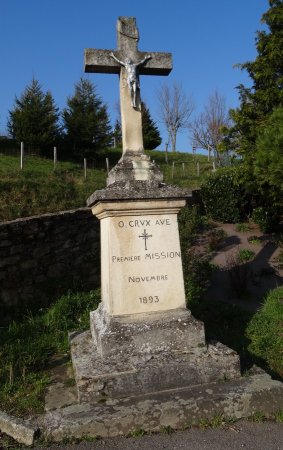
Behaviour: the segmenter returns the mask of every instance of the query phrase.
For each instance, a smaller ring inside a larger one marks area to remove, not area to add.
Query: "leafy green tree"
[[[21,97],[15,99],[15,106],[13,110],[9,112],[8,130],[12,137],[18,141],[23,141],[27,147],[33,150],[40,149],[44,149],[56,143],[60,134],[60,128],[58,124],[58,117],[59,119],[58,109],[55,105],[52,95],[48,90],[47,94],[43,92],[38,80],[33,79],[30,85],[24,91]]]
[[[254,165],[255,167],[255,172],[260,188],[266,189],[266,186],[270,185],[270,193],[271,191],[273,201],[282,201],[283,187],[283,107],[277,107],[269,118],[263,131],[260,133],[256,142],[256,149]]]
[[[237,142],[238,152],[246,156],[253,158],[253,154],[258,133],[275,107],[283,105],[283,0],[269,0],[270,9],[262,16],[262,22],[266,24],[268,31],[258,31],[256,39],[256,46],[258,54],[255,60],[238,65],[240,68],[247,71],[252,81],[252,86],[248,88],[242,85],[239,86],[240,108],[231,111],[231,116],[235,124],[233,130],[234,134],[237,138]]]
[[[64,127],[66,131],[66,141],[72,145],[73,156],[92,156],[96,153],[98,149],[102,148],[111,144],[112,136],[110,123],[106,105],[102,101],[96,92],[96,87],[88,80],[81,78],[75,86],[75,94],[67,99],[67,108],[64,109],[62,114]]]
[[[158,128],[156,124],[153,120],[151,116],[148,108],[144,102],[141,102],[142,124],[142,129],[144,145],[144,148],[148,150],[152,150],[159,146],[160,145],[162,141]]]

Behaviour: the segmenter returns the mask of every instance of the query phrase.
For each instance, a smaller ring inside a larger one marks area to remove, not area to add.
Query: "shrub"
[[[245,218],[249,209],[249,198],[242,181],[241,180],[241,166],[221,168],[214,173],[210,175],[206,181],[202,184],[201,191],[201,195],[205,208],[207,214],[214,220],[225,222],[236,223]]]
[[[197,206],[190,207],[183,207],[178,216],[178,220],[180,237],[180,241],[182,250],[186,250],[193,242],[195,238],[196,234],[197,234],[204,228],[205,224],[205,218],[201,214]]]
[[[276,207],[264,207],[260,206],[256,208],[255,208],[252,213],[252,219],[259,227],[262,232],[267,232],[272,229],[274,225],[278,224],[278,217],[279,213]]]
[[[240,249],[238,255],[239,261],[243,263],[250,261],[255,256],[255,252],[251,251],[253,250],[245,249]]]
[[[208,247],[210,251],[212,251],[217,250],[223,241],[227,236],[227,233],[222,229],[217,229],[210,231],[208,234]]]
[[[262,243],[262,238],[259,236],[253,235],[247,238],[247,239],[250,244],[258,245]]]
[[[182,209],[178,217],[180,236],[180,240],[182,256],[182,261],[185,284],[185,288],[187,300],[191,306],[193,302],[198,302],[201,297],[208,286],[212,270],[212,266],[209,262],[209,256],[197,254],[191,247],[197,235],[201,233],[208,225],[206,219],[206,217],[202,216],[197,206]]]
[[[248,348],[251,353],[257,357],[263,359],[272,370],[276,372],[282,377],[283,375],[283,286],[270,292],[266,298],[264,303],[257,313],[252,318],[247,329],[247,335],[251,342]]]
[[[237,232],[246,232],[250,231],[250,227],[248,223],[240,223],[236,224],[235,228]]]
[[[188,304],[190,309],[194,303],[198,303],[201,299],[204,293],[207,289],[209,285],[211,277],[212,272],[214,267],[209,261],[209,255],[202,255],[198,254],[191,249],[184,254],[183,255],[183,267],[184,271],[185,291]]]

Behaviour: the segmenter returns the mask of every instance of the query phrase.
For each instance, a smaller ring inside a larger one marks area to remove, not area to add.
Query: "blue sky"
[[[201,111],[208,97],[217,89],[226,99],[228,107],[236,107],[238,103],[238,94],[235,88],[239,83],[250,84],[246,73],[232,67],[234,64],[254,59],[256,55],[255,42],[256,31],[261,29],[260,18],[269,6],[267,0],[139,0],[40,0],[1,0],[0,13],[1,70],[0,97],[0,133],[5,134],[9,109],[13,108],[15,96],[20,96],[33,77],[38,79],[44,91],[51,90],[57,106],[61,109],[65,107],[67,97],[73,94],[75,84],[84,73],[83,66],[83,48],[95,48],[116,49],[116,23],[118,16],[135,16],[140,34],[139,49],[143,51],[167,51],[173,53],[173,69],[169,77],[147,76],[141,78],[141,97],[148,105],[152,116],[158,123],[163,139],[162,150],[166,139],[166,132],[158,121],[157,90],[163,82],[181,82],[186,93],[192,95],[197,108],[196,114]],[[113,124],[117,116],[116,105],[119,98],[118,75],[86,74],[87,78],[93,81],[99,94],[107,104]],[[178,136],[177,149],[181,151],[191,151],[191,140],[186,131]]]

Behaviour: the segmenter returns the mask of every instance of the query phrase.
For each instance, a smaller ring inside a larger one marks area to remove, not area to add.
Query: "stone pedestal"
[[[186,308],[177,215],[186,202],[189,193],[181,189],[163,184],[158,178],[158,170],[153,163],[148,163],[150,169],[137,170],[136,159],[125,155],[109,176],[107,189],[93,193],[88,202],[94,214],[100,219],[101,231],[101,271],[102,301],[98,309],[90,314],[90,331],[71,337],[71,351],[80,402],[95,402],[103,399],[135,397],[217,382],[240,377],[239,357],[236,353],[219,343],[211,345],[206,344],[203,323],[196,320]]]
[[[182,266],[177,219],[177,213],[185,204],[185,200],[173,199],[140,199],[142,200],[99,202],[93,207],[93,213],[100,219],[101,231],[101,240],[102,302],[107,313],[111,316],[129,315],[158,311],[165,311],[180,308],[185,308],[185,299]]]

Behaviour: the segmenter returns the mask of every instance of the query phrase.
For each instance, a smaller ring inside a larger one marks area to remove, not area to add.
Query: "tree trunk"
[[[175,131],[173,131],[171,136],[172,152],[175,153],[176,151],[176,140],[177,132]]]

